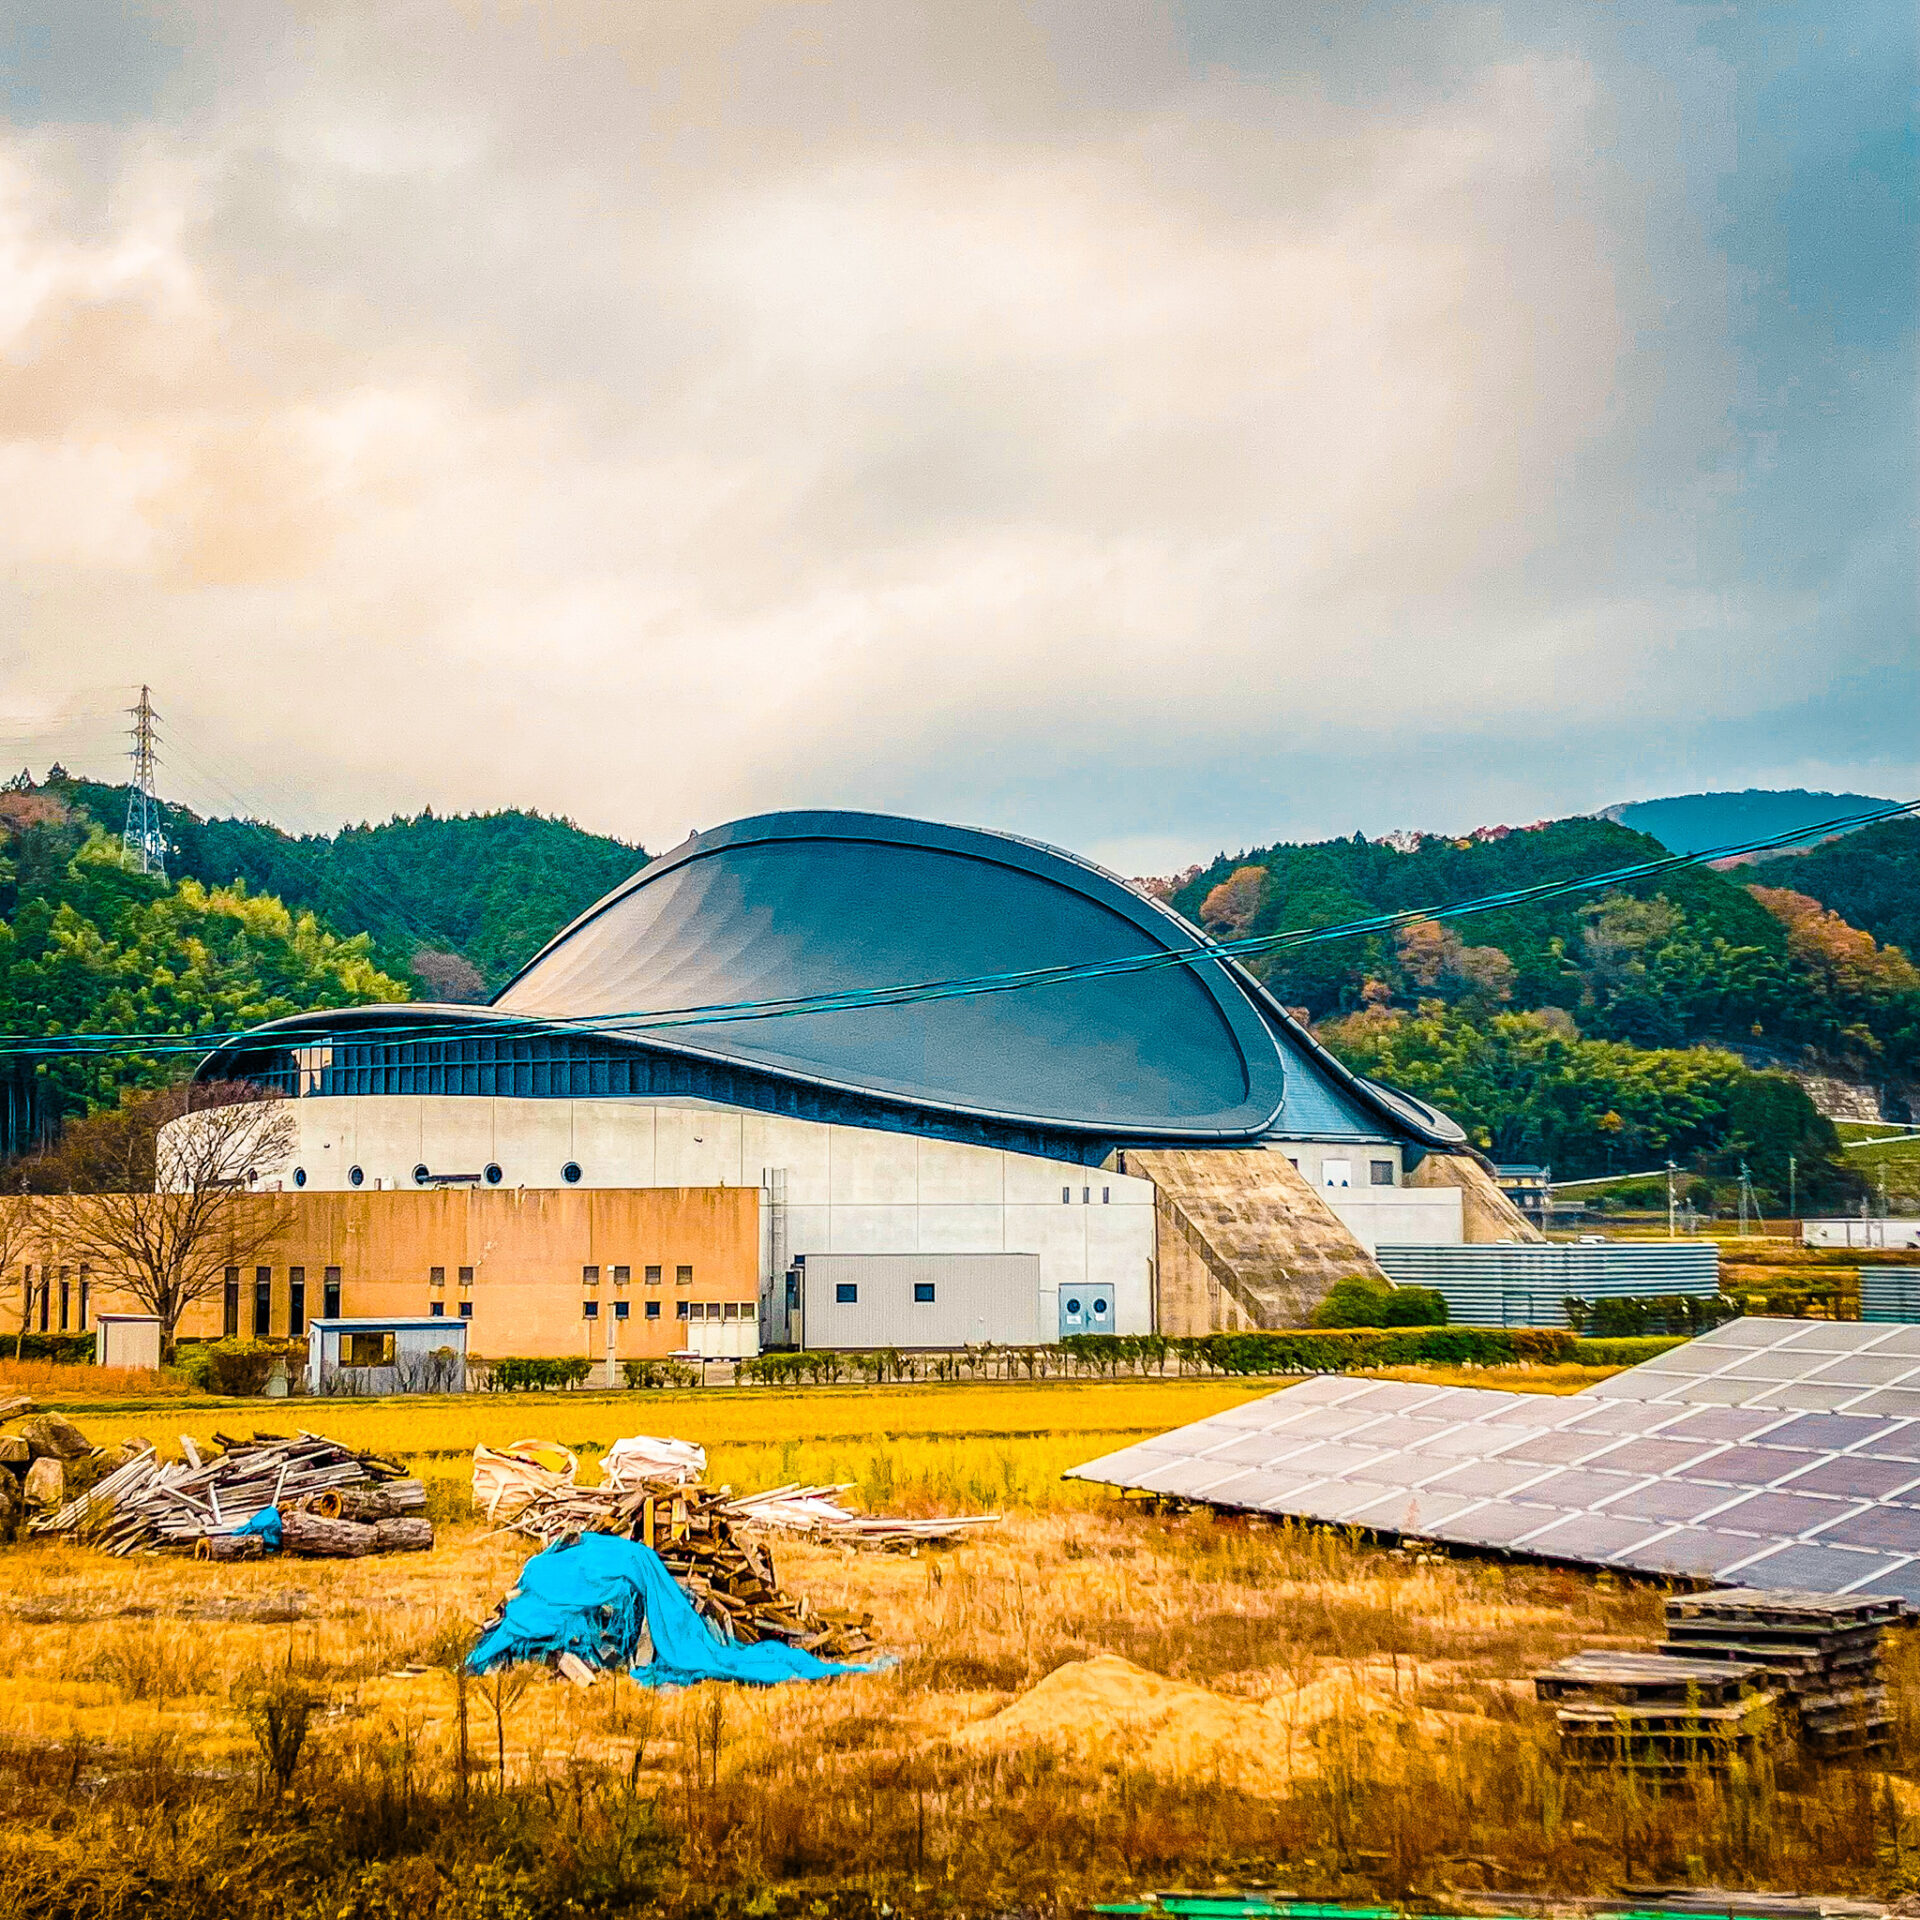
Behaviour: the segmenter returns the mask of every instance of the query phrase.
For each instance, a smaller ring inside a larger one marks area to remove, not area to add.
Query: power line
[[[1195,945],[1106,960],[877,988],[857,988],[810,995],[581,1016],[512,1017],[484,1022],[489,1034],[641,1032],[897,1006],[1013,991],[1277,952],[1392,930],[1420,920],[1455,920],[1660,875],[1717,860],[1738,857],[1920,811],[1919,800],[1798,827],[1760,838],[1444,904],[1398,910],[1325,927],[1303,928],[1216,944],[1195,933]],[[113,1032],[0,1036],[0,1056],[19,1053],[198,1052],[242,1037],[252,1028],[197,1034]],[[359,1029],[314,1029],[315,1040],[390,1042],[446,1033],[444,1023],[387,1024]],[[282,1033],[283,1044],[299,1044],[297,1028]],[[1168,912],[1175,924],[1194,934],[1190,925]]]

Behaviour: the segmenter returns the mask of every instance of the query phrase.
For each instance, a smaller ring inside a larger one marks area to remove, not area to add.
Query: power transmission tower
[[[138,706],[128,710],[135,724],[128,732],[133,743],[130,754],[133,769],[123,841],[124,851],[143,873],[166,879],[165,846],[160,804],[155,791],[156,755],[155,713],[151,705],[150,688],[142,684]]]

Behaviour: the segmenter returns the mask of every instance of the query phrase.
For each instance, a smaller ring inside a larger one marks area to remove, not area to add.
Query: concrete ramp
[[[1467,1244],[1485,1244],[1512,1241],[1542,1243],[1546,1236],[1519,1211],[1480,1162],[1465,1154],[1429,1153],[1407,1177],[1407,1186],[1425,1188],[1453,1187],[1461,1190],[1463,1237]]]
[[[1171,1336],[1301,1327],[1335,1282],[1358,1274],[1384,1280],[1378,1265],[1283,1154],[1265,1149],[1128,1149],[1115,1155],[1115,1171],[1150,1179],[1156,1187],[1158,1332]]]

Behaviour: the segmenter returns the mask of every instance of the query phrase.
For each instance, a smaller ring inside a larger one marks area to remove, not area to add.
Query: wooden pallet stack
[[[649,1488],[623,1493],[607,1488],[566,1488],[537,1494],[515,1518],[512,1527],[550,1546],[587,1532],[609,1533],[641,1542],[655,1550],[701,1614],[730,1639],[747,1644],[771,1638],[830,1659],[851,1659],[872,1650],[869,1613],[815,1606],[780,1589],[770,1548],[738,1525],[725,1490]]]
[[[1533,1675],[1537,1696],[1556,1705],[1562,1758],[1581,1767],[1626,1767],[1666,1774],[1701,1766],[1716,1768],[1757,1755],[1779,1724],[1780,1677],[1759,1662],[1687,1658],[1675,1652],[1637,1653],[1587,1649]]]
[[[1901,1617],[1901,1602],[1893,1599],[1784,1591],[1725,1589],[1670,1597],[1666,1605],[1667,1647],[1688,1659],[1761,1665],[1776,1677],[1799,1737],[1808,1751],[1827,1756],[1885,1749],[1891,1739],[1891,1710],[1881,1668],[1883,1631]]]

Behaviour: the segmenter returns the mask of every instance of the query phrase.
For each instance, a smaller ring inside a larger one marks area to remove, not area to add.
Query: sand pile
[[[993,1750],[1042,1743],[1108,1764],[1163,1774],[1213,1769],[1246,1785],[1280,1788],[1316,1770],[1315,1728],[1341,1712],[1365,1718],[1403,1714],[1403,1704],[1389,1692],[1347,1674],[1331,1675],[1257,1702],[1232,1699],[1197,1685],[1158,1676],[1115,1655],[1064,1664],[1001,1711],[950,1736],[959,1745]]]

